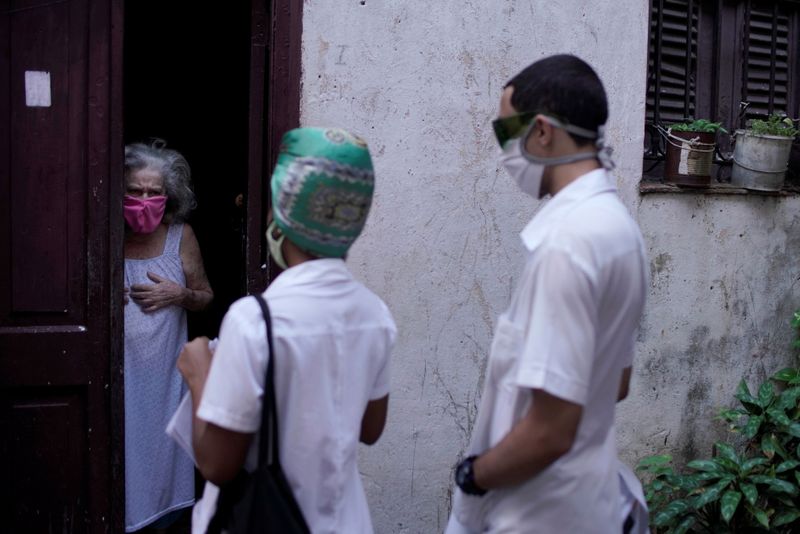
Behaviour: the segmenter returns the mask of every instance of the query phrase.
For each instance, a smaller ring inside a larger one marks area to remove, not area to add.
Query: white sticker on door
[[[50,73],[43,71],[25,71],[25,85],[26,105],[29,107],[51,107],[51,92]]]

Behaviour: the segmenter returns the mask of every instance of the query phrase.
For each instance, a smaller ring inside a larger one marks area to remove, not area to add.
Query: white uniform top
[[[483,497],[468,496],[457,490],[453,508],[454,518],[470,531],[544,533],[620,533],[620,499],[614,431],[614,410],[623,369],[632,364],[636,331],[642,314],[647,288],[647,265],[640,230],[618,197],[607,171],[600,169],[583,175],[556,194],[533,218],[520,235],[528,251],[525,267],[507,311],[499,317],[491,348],[490,359],[479,411],[468,452],[477,455],[497,444],[528,411],[534,387],[584,407],[573,449],[536,476],[518,486],[491,491]],[[452,531],[461,531],[451,520]]]
[[[380,298],[354,279],[341,259],[319,259],[300,264],[281,273],[264,293],[272,315],[275,357],[275,382],[279,424],[280,462],[312,533],[372,533],[371,519],[357,464],[357,454],[361,422],[367,403],[389,394],[389,355],[397,332],[389,311]],[[220,337],[198,411],[198,417],[226,429],[249,433],[258,432],[261,421],[261,402],[267,357],[266,332],[260,307],[253,297],[246,297],[233,304],[223,320]],[[207,482],[202,500],[195,506],[192,532],[204,532],[215,510],[218,488]],[[254,439],[244,467],[252,471],[257,463],[257,439]]]

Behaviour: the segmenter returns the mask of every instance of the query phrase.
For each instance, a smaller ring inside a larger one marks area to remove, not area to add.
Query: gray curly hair
[[[147,144],[143,143],[130,144],[125,147],[125,154],[124,169],[126,182],[132,171],[148,168],[159,172],[164,182],[164,194],[168,197],[165,209],[165,222],[180,222],[185,221],[189,214],[196,206],[196,199],[192,188],[190,167],[186,159],[177,150],[167,149],[164,140],[156,139]]]

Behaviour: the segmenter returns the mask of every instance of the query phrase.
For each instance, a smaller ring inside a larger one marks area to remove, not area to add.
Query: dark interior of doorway
[[[199,240],[206,270],[216,297],[209,311],[189,314],[189,335],[216,336],[223,316],[229,305],[244,293],[244,208],[236,203],[237,196],[245,192],[247,172],[247,134],[250,2],[220,4],[173,0],[132,0],[125,3],[124,54],[124,138],[127,143],[159,138],[184,155],[191,166],[197,206],[189,221]]]

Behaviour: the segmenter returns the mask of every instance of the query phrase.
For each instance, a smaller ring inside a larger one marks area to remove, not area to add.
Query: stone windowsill
[[[639,185],[639,190],[640,194],[684,194],[707,195],[745,195],[768,196],[787,197],[800,195],[800,187],[793,185],[787,184],[779,191],[758,191],[750,190],[734,186],[724,183],[715,183],[707,187],[681,187],[671,184],[642,180]]]

